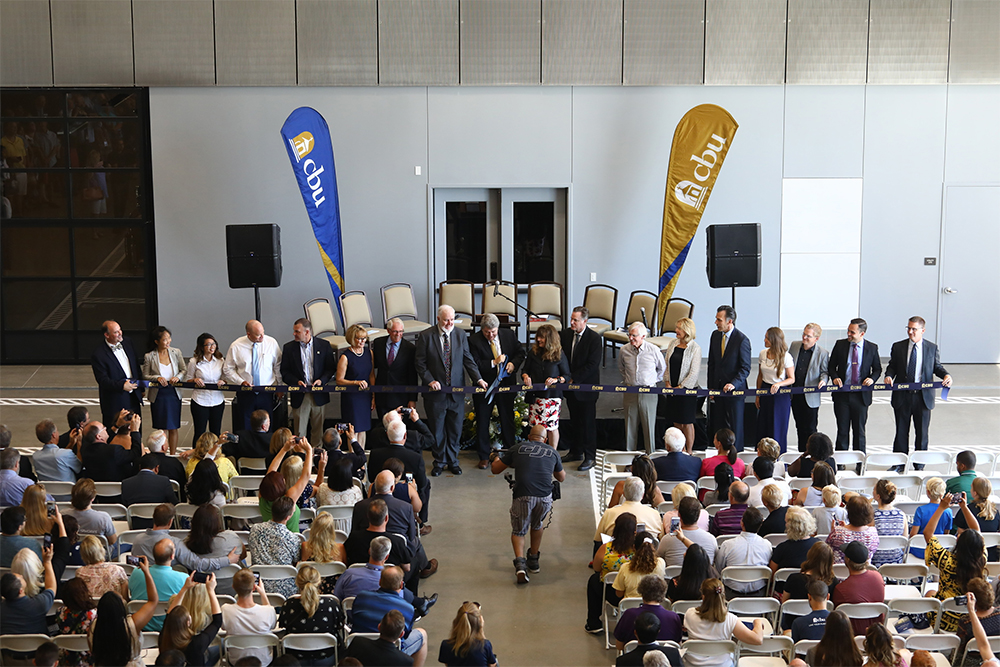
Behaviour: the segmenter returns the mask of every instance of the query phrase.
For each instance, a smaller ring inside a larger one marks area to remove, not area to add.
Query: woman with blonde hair
[[[106,562],[106,550],[98,538],[92,535],[88,535],[81,541],[80,554],[85,565],[76,571],[76,577],[83,579],[87,584],[92,597],[100,597],[108,591],[113,591],[128,602],[129,598],[128,578],[124,569],[113,563]]]
[[[166,618],[159,639],[158,647],[161,654],[172,649],[184,653],[188,665],[214,665],[218,658],[218,649],[211,649],[210,645],[217,635],[222,625],[221,607],[215,593],[216,579],[214,574],[209,574],[206,583],[194,582],[194,572],[186,581],[180,592],[171,599]],[[211,616],[208,625],[200,630],[196,630],[191,614],[182,604],[191,593],[198,588],[205,588],[209,602]]]
[[[289,634],[314,633],[328,633],[339,636],[343,623],[343,613],[332,597],[322,597],[320,589],[321,578],[319,572],[311,565],[301,565],[294,582],[300,594],[288,598],[282,606],[278,618],[278,626],[284,628]],[[286,650],[305,664],[316,665],[333,664],[334,648],[324,650],[304,652],[291,650]]]
[[[681,500],[686,497],[692,497],[697,498],[696,490],[690,485],[682,482],[676,485],[671,492],[671,501],[673,509],[669,510],[663,514],[663,534],[665,535],[670,533],[680,525],[679,518],[679,508]],[[700,512],[697,524],[700,530],[709,531],[709,526],[710,516],[706,510],[702,509]],[[673,519],[677,519],[676,523]]]
[[[774,462],[774,467],[772,477],[776,479],[784,479],[786,467],[785,463],[780,461],[781,449],[779,443],[771,437],[766,437],[759,440],[756,449],[758,457],[764,457]]]
[[[940,477],[933,477],[926,480],[925,485],[926,492],[929,502],[919,507],[915,510],[913,519],[910,527],[909,536],[913,537],[921,534],[924,528],[937,509],[939,503],[946,491],[946,483]],[[939,519],[933,534],[947,534],[951,532],[954,516],[949,512],[944,512]],[[922,559],[924,558],[924,548],[910,547],[910,553]]]
[[[190,479],[198,463],[206,459],[213,460],[218,469],[220,477],[223,483],[228,484],[229,480],[237,475],[238,471],[229,459],[221,455],[221,447],[223,443],[221,437],[209,432],[204,432],[198,439],[186,465],[186,474]]]
[[[300,558],[304,561],[310,561],[322,563],[340,562],[346,563],[346,553],[343,544],[336,541],[334,517],[326,512],[320,512],[313,521],[310,528],[308,538],[302,547]],[[320,588],[322,594],[332,594],[336,582],[334,577],[323,578]]]
[[[907,521],[904,513],[893,506],[896,495],[896,485],[888,479],[883,478],[876,483],[874,489],[874,496],[879,506],[874,512],[874,525],[879,536],[902,536],[906,535]],[[872,554],[871,564],[877,568],[884,564],[903,562],[905,557],[905,548],[895,548],[893,549],[881,549]]]
[[[759,356],[759,368],[756,385],[758,390],[765,389],[770,392],[766,395],[757,397],[756,404],[758,409],[757,422],[757,439],[770,437],[777,441],[783,454],[787,448],[787,433],[791,408],[791,393],[779,393],[781,387],[790,386],[794,383],[794,362],[788,350],[783,331],[778,327],[771,327],[765,332],[764,347]]]
[[[728,612],[722,582],[715,577],[703,581],[701,588],[701,603],[699,607],[690,608],[684,613],[683,624],[690,639],[716,641],[734,640],[750,645],[761,645],[763,641],[763,619],[759,618],[754,619],[752,629],[747,628],[734,614]],[[735,662],[732,656],[700,656],[689,652],[685,658],[685,664],[694,667],[733,667]]]
[[[570,374],[568,359],[561,346],[560,338],[552,325],[542,324],[536,332],[535,343],[527,352],[521,374],[523,384],[544,383],[547,388],[564,381]],[[556,449],[559,438],[559,422],[560,408],[563,395],[561,390],[553,389],[528,392],[525,398],[529,408],[529,426],[544,425],[547,432],[549,445]]]
[[[25,523],[21,534],[27,536],[41,536],[51,532],[55,524],[55,519],[47,514],[46,490],[43,484],[37,483],[26,488],[22,497],[21,506],[25,511]]]
[[[185,593],[181,591],[171,598],[172,603],[174,597],[179,598],[178,602],[188,613],[191,620],[190,629],[195,635],[207,627],[212,619],[211,600],[207,586],[193,586]]]
[[[11,572],[20,575],[24,583],[24,594],[29,597],[34,597],[44,589],[44,568],[41,560],[33,550],[24,548],[17,552],[11,562]]]
[[[367,391],[375,382],[374,360],[370,347],[366,345],[368,338],[368,329],[358,323],[348,328],[345,334],[346,340],[350,347],[341,354],[338,360],[335,381],[338,386],[356,386],[359,391],[353,392],[342,392],[341,397],[341,407],[342,421],[352,424],[357,435],[357,441],[361,447],[365,446],[367,432],[371,427],[371,413],[375,406],[373,392]]]
[[[480,603],[467,601],[461,605],[453,622],[450,636],[441,642],[438,661],[450,667],[473,665],[479,667],[496,667],[497,661],[490,641],[485,637],[483,620]]]
[[[270,459],[277,455],[285,444],[294,437],[292,431],[286,427],[282,427],[275,430],[272,435],[270,440],[269,447],[270,452],[267,463],[270,463]]]
[[[782,568],[797,567],[802,563],[810,549],[817,541],[816,534],[816,521],[812,514],[804,508],[794,506],[789,507],[785,515],[787,540],[774,547],[769,565],[774,572]]]
[[[288,456],[282,463],[280,469],[287,489],[293,487],[301,477],[304,465],[303,459],[298,456]],[[296,502],[300,509],[311,509],[316,507],[316,497],[318,493],[318,485],[314,486],[310,479]],[[321,450],[317,470],[317,480],[323,481],[328,457],[326,450]]]
[[[675,328],[676,338],[670,340],[664,355],[667,362],[667,369],[664,375],[664,386],[668,388],[697,389],[702,355],[700,346],[695,342],[696,334],[695,323],[689,318],[685,317],[677,320]],[[695,396],[669,396],[667,401],[668,411],[668,420],[685,435],[685,453],[692,454],[695,437],[694,424],[699,398]]]
[[[992,533],[1000,531],[1000,515],[992,498],[992,485],[987,477],[977,477],[972,480],[971,491],[971,500],[968,504],[970,510],[979,523],[979,531],[985,533]],[[959,536],[969,527],[963,513],[959,513],[954,519],[953,524],[957,531]],[[998,547],[991,547],[987,550],[988,556],[988,561],[993,562],[998,561]]]
[[[761,492],[761,503],[769,512],[758,530],[758,534],[762,536],[784,533],[786,529],[786,515],[789,508],[786,495],[784,489],[775,483],[768,483]]]

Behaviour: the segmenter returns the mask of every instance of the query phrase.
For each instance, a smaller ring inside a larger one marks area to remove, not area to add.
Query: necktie
[[[387,356],[387,365],[391,366],[395,358],[397,345],[393,343],[394,344],[390,344],[389,349]]]
[[[260,358],[259,345],[255,342],[252,346],[252,383],[255,387],[260,385]]]
[[[575,348],[580,339],[581,335],[580,333],[576,333],[574,336],[573,344],[571,350],[571,359],[575,354]]]
[[[721,356],[724,356],[725,351],[726,347],[726,335],[724,334],[722,335],[721,346]]]
[[[851,384],[856,385],[859,383],[858,352],[857,344],[852,344],[851,367]]]
[[[306,384],[312,384],[312,362],[310,344],[306,343],[307,344],[301,344],[302,348],[305,352],[306,361],[303,365],[303,370],[304,380]]]
[[[498,343],[495,337],[490,343],[494,359],[495,360],[500,357],[500,353]]]
[[[911,348],[907,369],[907,382],[917,382],[916,373],[916,369],[917,347],[915,343]]]
[[[447,333],[443,333],[443,352],[446,380],[445,384],[451,385],[452,373],[452,364],[450,340],[450,335]]]

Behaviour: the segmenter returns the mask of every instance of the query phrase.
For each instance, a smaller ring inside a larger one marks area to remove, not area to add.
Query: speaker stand
[[[261,320],[261,312],[260,289],[255,282],[253,285],[254,290],[255,304],[255,318],[259,323]]]
[[[731,289],[731,305],[734,310],[736,310],[736,300],[735,296],[736,292],[736,286],[732,286]]]

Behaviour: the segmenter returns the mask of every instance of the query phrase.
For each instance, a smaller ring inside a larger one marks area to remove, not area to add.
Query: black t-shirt
[[[382,533],[366,530],[354,530],[345,541],[344,546],[348,565],[356,563],[366,563],[370,560],[368,551],[372,539],[381,536],[385,536],[391,541],[392,545],[390,552],[387,558],[387,563],[394,565],[403,565],[410,564],[413,559],[413,553],[404,537],[393,533]]]
[[[758,530],[758,535],[762,536],[766,536],[770,534],[776,534],[785,533],[786,527],[785,516],[789,508],[785,505],[770,513],[764,520]]]
[[[532,441],[524,441],[519,443],[512,449],[501,454],[502,462],[516,471],[516,481],[513,492],[513,497],[545,497],[551,494],[553,474],[562,471],[561,459],[555,448],[545,443]]]
[[[772,552],[771,560],[777,564],[779,569],[784,568],[800,567],[806,559],[808,552],[812,545],[819,540],[814,537],[801,540],[789,540],[781,543],[775,546]]]
[[[815,463],[811,457],[807,456],[801,459],[800,468],[797,475],[794,476],[797,478],[810,478]],[[832,456],[824,460],[831,467],[835,473],[837,470],[837,464]]]
[[[221,628],[222,624],[222,615],[220,613],[212,615],[212,620],[206,628],[192,638],[184,652],[188,665],[208,665],[206,654],[207,650]]]
[[[808,595],[808,586],[811,580],[809,576],[800,572],[790,575],[784,586],[784,592],[789,593],[789,599],[797,599],[795,600],[807,599]],[[840,580],[835,577],[832,584],[829,585],[828,591],[831,596]]]

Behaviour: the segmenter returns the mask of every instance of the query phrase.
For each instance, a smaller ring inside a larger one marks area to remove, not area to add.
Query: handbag
[[[100,188],[92,187],[87,187],[82,189],[82,199],[87,202],[99,201],[105,198],[103,192]]]

